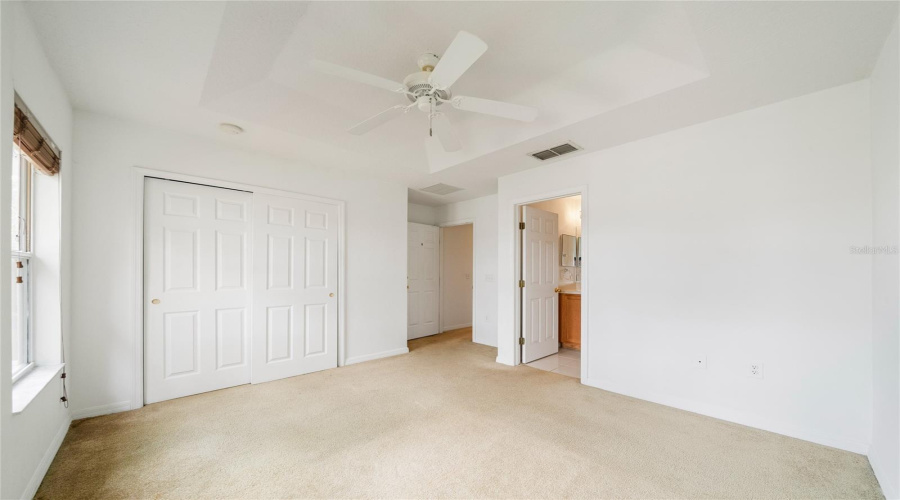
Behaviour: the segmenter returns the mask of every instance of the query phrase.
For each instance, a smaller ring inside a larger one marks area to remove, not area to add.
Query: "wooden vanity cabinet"
[[[581,339],[581,294],[559,293],[559,338],[563,347],[575,349],[580,349]]]

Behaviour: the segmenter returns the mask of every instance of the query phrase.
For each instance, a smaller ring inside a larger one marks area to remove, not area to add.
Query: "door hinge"
[[[525,286],[525,280],[519,280],[519,286],[520,288],[524,288]]]
[[[525,341],[524,337],[520,337],[519,340],[519,345],[525,345]]]
[[[524,230],[525,228],[525,222],[520,222],[519,224],[519,228],[520,230]]]

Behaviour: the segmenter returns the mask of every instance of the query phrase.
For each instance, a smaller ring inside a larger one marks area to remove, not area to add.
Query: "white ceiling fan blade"
[[[310,61],[310,67],[320,72],[360,83],[385,89],[389,91],[401,93],[406,92],[406,87],[401,83],[393,81],[374,75],[350,68],[315,59]]]
[[[453,152],[461,149],[461,145],[455,133],[451,124],[444,113],[436,113],[432,120],[432,130],[434,134],[439,140],[443,148],[447,152]]]
[[[429,83],[439,89],[447,89],[473,64],[481,57],[487,49],[487,44],[476,36],[464,31],[460,31],[440,59],[429,78]]]
[[[368,132],[381,125],[404,114],[409,106],[398,105],[387,109],[363,121],[348,129],[348,132],[355,135],[361,135]]]
[[[463,96],[456,96],[451,101],[451,105],[457,109],[491,115],[526,122],[531,122],[535,120],[538,115],[538,110],[534,108],[510,103],[479,98]]]

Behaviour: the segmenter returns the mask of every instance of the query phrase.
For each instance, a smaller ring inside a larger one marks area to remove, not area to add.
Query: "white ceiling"
[[[466,189],[443,198],[410,189],[411,201],[434,205],[494,193],[497,177],[542,164],[526,155],[571,139],[589,152],[867,77],[898,9],[895,2],[521,2],[136,2],[29,2],[28,9],[36,23],[45,48],[76,107],[181,130],[329,168],[355,170],[395,179],[415,189],[442,182]],[[427,118],[415,111],[360,138],[344,132],[348,127],[406,98],[311,71],[307,62],[314,57],[400,81],[415,69],[416,56],[427,51],[441,53],[460,29],[472,32],[487,42],[489,50],[453,87],[454,93],[508,101],[539,107],[542,115],[531,125],[453,110],[449,114],[465,147],[452,155],[426,146]],[[221,121],[239,123],[248,133],[224,138],[215,127]]]

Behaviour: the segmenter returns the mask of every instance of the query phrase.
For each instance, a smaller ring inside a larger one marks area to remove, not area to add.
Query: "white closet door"
[[[439,228],[435,226],[413,223],[408,223],[408,339],[414,339],[439,333]]]
[[[151,403],[242,384],[250,382],[250,279],[249,252],[251,193],[158,179],[146,179],[145,184],[144,241],[145,359],[145,403]]]
[[[558,220],[557,214],[526,206],[523,209],[522,219],[525,223],[522,242],[522,278],[525,282],[522,305],[522,322],[524,342],[522,346],[522,362],[526,363],[558,352],[559,345],[558,322],[558,284],[559,240],[557,228]]]
[[[338,209],[336,205],[256,193],[254,197],[253,222],[254,231],[253,242],[253,358],[252,381],[256,383],[337,367]]]

